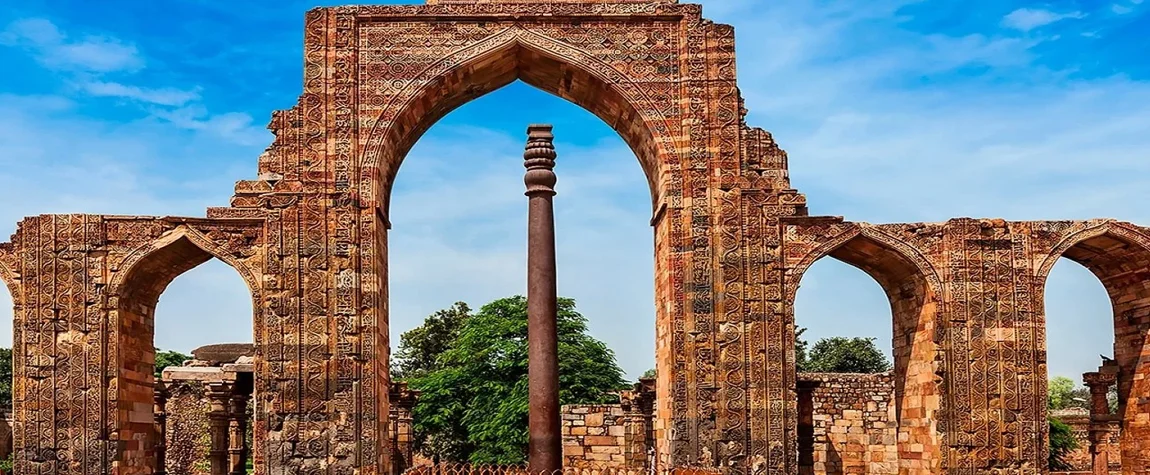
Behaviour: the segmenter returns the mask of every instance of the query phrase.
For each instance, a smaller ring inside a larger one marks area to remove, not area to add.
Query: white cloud
[[[155,117],[168,121],[177,126],[186,129],[206,132],[234,143],[247,146],[266,145],[270,143],[273,137],[264,127],[257,126],[249,114],[236,112],[217,114],[211,114],[203,105],[191,105],[170,110],[164,109],[155,109],[151,112]]]
[[[1027,8],[1020,8],[1006,15],[1002,21],[1003,26],[1026,32],[1044,26],[1068,19],[1077,19],[1085,16],[1080,12],[1076,12],[1059,13],[1045,9]]]
[[[38,61],[45,66],[52,69],[101,73],[138,70],[144,66],[144,61],[135,47],[113,38],[101,36],[87,36],[76,39],[70,38],[62,32],[49,20],[37,18],[19,20],[12,23],[0,35],[0,44],[23,47],[33,52]]]
[[[142,102],[165,106],[180,106],[200,98],[198,90],[184,90],[169,88],[152,89],[122,84],[117,82],[107,82],[94,80],[81,83],[80,88],[89,95],[101,97],[116,97],[129,99]]]

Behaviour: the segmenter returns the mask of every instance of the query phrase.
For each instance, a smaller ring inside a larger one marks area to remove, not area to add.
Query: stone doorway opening
[[[1046,328],[1040,349],[1044,364],[1058,348],[1052,346],[1051,325],[1047,317],[1055,289],[1049,278],[1056,264],[1071,261],[1084,267],[1100,282],[1108,298],[1112,324],[1096,324],[1113,330],[1112,348],[1102,348],[1096,371],[1088,367],[1082,375],[1068,375],[1077,382],[1086,386],[1095,397],[1084,396],[1085,410],[1075,414],[1059,413],[1051,414],[1069,424],[1081,446],[1071,461],[1075,469],[1092,470],[1096,473],[1135,473],[1146,468],[1150,449],[1150,422],[1136,416],[1150,407],[1144,396],[1150,389],[1150,295],[1150,250],[1118,231],[1094,228],[1070,236],[1058,245],[1038,270],[1038,283],[1045,291],[1042,311]],[[1086,347],[1088,338],[1073,339]],[[1042,430],[1044,440],[1049,441],[1049,431]],[[1113,401],[1108,401],[1107,393],[1113,393]],[[1046,381],[1058,375],[1048,374]]]
[[[588,318],[589,333],[614,351],[631,384],[655,366],[654,256],[648,186],[632,149],[607,123],[576,104],[518,80],[454,109],[428,130],[412,148],[393,185],[388,236],[391,342],[395,352],[402,333],[423,323],[423,318],[460,300],[475,310],[491,301],[525,292],[526,235],[512,230],[526,230],[522,153],[525,124],[540,120],[554,124],[558,157],[558,195],[555,200],[559,295],[576,299],[578,312]],[[607,431],[617,432],[631,412],[641,410],[620,403],[565,408],[564,414],[594,410],[593,421],[603,420],[589,439],[585,432],[568,437],[597,443],[596,455],[612,459],[594,461],[602,466],[647,466],[649,454],[646,448],[625,447],[622,442],[607,447]],[[471,145],[464,148],[446,146],[460,141]]]
[[[933,416],[940,406],[939,391],[935,377],[937,299],[934,285],[928,276],[930,272],[878,233],[868,230],[865,224],[811,253],[792,270],[792,279],[797,285],[814,263],[828,257],[857,268],[868,275],[881,287],[890,306],[890,327],[892,332],[893,366],[889,371],[871,374],[849,373],[799,373],[796,368],[795,385],[798,419],[797,442],[799,473],[849,473],[860,470],[870,473],[937,473],[940,446]],[[790,314],[795,328],[803,322],[795,313],[793,306],[799,289],[792,291]],[[854,315],[835,316],[848,319]],[[799,351],[791,344],[792,353]]]
[[[191,375],[177,372],[176,380],[193,380],[202,384],[196,394],[210,404],[209,417],[210,425],[202,430],[170,437],[174,432],[166,428],[166,400],[170,397],[169,388],[155,377],[157,317],[157,308],[161,297],[176,278],[215,258],[238,270],[252,297],[252,312],[256,307],[252,274],[245,265],[218,251],[208,238],[186,228],[179,228],[140,249],[125,261],[124,269],[111,284],[119,297],[113,302],[115,310],[109,314],[116,325],[117,345],[115,352],[120,380],[116,390],[117,406],[126,417],[119,434],[126,464],[123,473],[159,474],[168,473],[169,466],[181,471],[166,456],[168,442],[190,437],[200,444],[198,437],[209,433],[208,446],[212,456],[207,462],[208,474],[245,473],[242,468],[228,467],[228,425],[241,424],[241,434],[247,431],[247,402],[254,392],[253,365],[257,345],[244,344],[237,348],[214,349],[207,347],[199,349],[202,354],[193,356],[201,362],[199,372]],[[234,366],[208,374],[201,369],[224,362]],[[240,355],[246,358],[244,369],[234,367]],[[164,371],[175,371],[183,367],[169,367]],[[183,396],[185,391],[178,389],[178,395]]]

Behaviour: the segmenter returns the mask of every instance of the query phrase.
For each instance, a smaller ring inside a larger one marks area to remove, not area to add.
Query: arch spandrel
[[[110,295],[122,295],[132,290],[125,288],[125,282],[141,267],[142,263],[152,259],[158,253],[182,241],[190,243],[203,254],[194,257],[195,262],[187,262],[189,268],[171,272],[171,279],[211,259],[216,258],[234,268],[241,276],[253,295],[258,295],[262,287],[262,283],[248,259],[259,255],[255,252],[261,244],[257,242],[262,234],[262,223],[253,222],[239,226],[212,226],[218,229],[206,233],[192,226],[181,224],[177,225],[156,238],[134,246],[113,264],[113,276],[110,282]]]
[[[369,80],[396,85],[400,89],[365,90],[361,84],[361,95],[377,95],[362,104],[360,114],[375,118],[367,130],[359,166],[370,173],[378,173],[381,181],[365,199],[387,202],[391,183],[409,149],[431,125],[456,107],[518,79],[577,104],[601,118],[624,138],[639,159],[651,189],[654,204],[660,200],[663,165],[681,161],[675,141],[680,125],[674,121],[677,105],[674,99],[677,67],[674,53],[649,53],[647,63],[636,56],[628,72],[602,60],[603,55],[629,57],[641,54],[622,50],[590,52],[571,42],[572,33],[545,21],[527,20],[452,26],[466,36],[478,37],[457,48],[450,39],[443,39],[443,57],[432,55],[411,60],[414,65],[375,69],[369,61],[365,66],[383,76]],[[580,35],[584,44],[600,40],[603,44],[657,41],[667,49],[674,45],[676,22],[650,22],[631,31],[605,31]],[[381,42],[403,35],[403,31],[379,36]],[[362,26],[368,28],[386,29],[393,26],[387,23]],[[418,67],[418,72],[404,76],[408,67]],[[487,35],[480,37],[468,28],[477,28]],[[373,111],[373,103],[384,104]],[[656,71],[667,72],[659,78]],[[371,43],[359,47],[370,49]],[[652,27],[645,33],[642,26]]]

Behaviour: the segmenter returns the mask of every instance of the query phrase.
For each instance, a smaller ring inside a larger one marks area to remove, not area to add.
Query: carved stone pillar
[[[1112,419],[1107,398],[1110,387],[1117,382],[1117,368],[1104,366],[1098,372],[1084,373],[1083,379],[1091,394],[1089,435],[1090,451],[1092,459],[1092,471],[1094,475],[1107,475],[1109,471],[1109,462],[1108,458],[1111,426]]]
[[[419,391],[409,389],[406,382],[392,382],[389,393],[390,409],[390,439],[392,451],[391,470],[392,475],[400,475],[413,465],[413,423],[412,410],[418,399]]]
[[[210,446],[209,451],[210,475],[228,475],[229,423],[229,404],[232,397],[232,384],[217,382],[207,382],[205,386],[205,392],[210,404],[209,416]]]
[[[168,394],[166,386],[163,381],[157,380],[153,388],[154,410],[154,420],[156,441],[155,442],[155,468],[153,473],[156,475],[166,475],[166,421],[167,417],[166,406]]]
[[[247,441],[245,437],[248,423],[247,416],[248,395],[236,393],[231,396],[229,418],[229,442],[228,457],[231,475],[246,475],[246,465],[248,454]]]
[[[813,456],[814,452],[813,392],[820,385],[818,381],[800,381],[796,383],[798,416],[797,423],[798,469],[800,475],[811,475],[815,473]]]
[[[620,402],[624,412],[624,428],[625,446],[624,450],[625,468],[635,473],[656,471],[654,457],[655,442],[654,438],[653,423],[655,396],[655,378],[642,378],[632,389],[620,392]]]

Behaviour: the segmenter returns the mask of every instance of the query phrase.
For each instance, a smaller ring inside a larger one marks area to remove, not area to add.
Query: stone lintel
[[[220,382],[218,383],[234,381],[234,372],[229,374],[222,367],[204,367],[183,366],[179,367],[169,367],[164,369],[162,375],[162,379],[167,382],[182,381],[198,381],[207,383]]]

